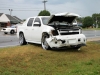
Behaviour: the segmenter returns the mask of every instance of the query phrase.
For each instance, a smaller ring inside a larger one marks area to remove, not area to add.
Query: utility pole
[[[46,4],[47,0],[43,0],[42,2],[44,3],[44,10],[46,10]]]
[[[10,13],[10,17],[11,15],[13,10],[11,9],[9,9]]]
[[[9,8],[10,13],[10,17],[12,15],[12,11],[14,10],[10,9]],[[11,25],[11,17],[10,19],[10,27]]]
[[[98,28],[98,21],[96,16],[96,28]]]

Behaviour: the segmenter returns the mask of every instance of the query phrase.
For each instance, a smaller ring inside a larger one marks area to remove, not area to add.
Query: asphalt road
[[[0,48],[3,47],[15,46],[19,45],[19,42],[16,34],[12,35],[8,34],[4,34],[4,33],[0,31]],[[85,35],[88,39],[91,38],[100,37],[100,30],[87,30],[82,32],[84,35],[85,33]]]
[[[12,35],[8,34],[3,34],[5,33],[0,32],[0,47],[4,47],[13,46],[19,45],[18,39],[16,35],[17,34]]]
[[[91,38],[100,37],[100,30],[86,30],[82,32],[84,34],[86,34],[84,35],[88,38]]]

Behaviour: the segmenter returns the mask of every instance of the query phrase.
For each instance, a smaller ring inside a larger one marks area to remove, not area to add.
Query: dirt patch
[[[96,37],[94,38],[87,38],[87,41],[100,41],[100,37]]]

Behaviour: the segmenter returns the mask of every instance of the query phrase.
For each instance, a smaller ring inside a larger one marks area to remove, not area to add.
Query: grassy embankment
[[[20,46],[5,48],[0,48],[0,75],[100,75],[100,44],[95,43],[91,42],[88,42],[87,47],[83,47],[82,46],[81,51],[76,51],[72,49],[68,48],[69,49],[59,50],[49,50],[47,51],[42,49],[40,45],[32,45]]]

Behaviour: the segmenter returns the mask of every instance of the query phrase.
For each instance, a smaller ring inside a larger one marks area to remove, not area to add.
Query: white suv
[[[41,16],[31,17],[27,19],[25,23],[22,24],[24,25],[18,26],[17,31],[17,37],[18,35],[20,45],[23,45],[27,43],[28,42],[41,44],[43,48],[43,49],[47,50],[51,48],[56,48],[65,47],[69,46],[75,49],[79,49],[81,47],[86,45],[86,38],[84,34],[82,34],[82,29],[76,25],[73,25],[74,20],[79,16],[79,15],[72,13],[59,13],[61,14],[57,14],[50,16]]]

